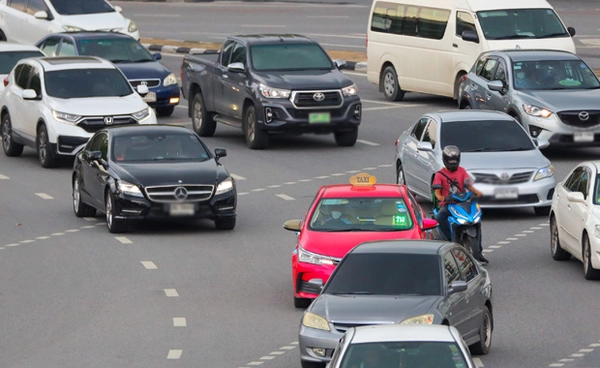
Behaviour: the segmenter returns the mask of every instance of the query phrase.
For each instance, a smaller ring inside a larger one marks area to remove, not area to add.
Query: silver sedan
[[[431,200],[431,185],[435,173],[443,167],[442,150],[445,145],[456,145],[461,151],[461,164],[474,179],[474,186],[484,195],[478,200],[482,208],[501,208],[532,207],[537,215],[548,215],[555,185],[554,167],[539,149],[548,146],[548,141],[541,139],[532,139],[518,122],[508,115],[500,112],[467,110],[469,111],[441,112],[425,114],[396,140],[395,166],[398,184],[406,184],[415,194]]]

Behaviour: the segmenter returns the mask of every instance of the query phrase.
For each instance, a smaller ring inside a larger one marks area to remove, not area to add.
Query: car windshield
[[[590,69],[586,63],[581,60],[539,60],[537,61],[519,61],[513,63],[513,75],[514,85],[515,89],[546,90],[579,89],[591,89],[600,88],[600,82],[594,72]]]
[[[454,342],[420,341],[404,341],[400,342],[379,342],[355,344],[350,344],[341,361],[340,368],[368,367],[391,367],[414,368],[434,367],[453,368],[466,368],[468,365],[458,344]]]
[[[340,263],[323,291],[326,294],[366,294],[389,295],[442,295],[441,286],[440,263],[437,254],[385,253],[356,253],[348,253],[344,260]]]
[[[104,13],[115,12],[114,8],[104,0],[50,0],[51,4],[59,14],[64,15],[78,15],[87,14]]]
[[[441,138],[442,146],[455,145],[464,153],[469,152],[495,152],[526,151],[536,149],[530,137],[516,121],[508,120],[500,120],[496,121],[492,120],[477,120],[475,121],[465,121],[447,122],[441,125]]]
[[[112,160],[118,162],[124,163],[131,162],[164,162],[185,161],[205,161],[209,159],[210,155],[204,146],[194,134],[186,133],[161,133],[159,134],[129,135],[120,135],[113,138],[110,150]]]
[[[297,70],[318,69],[331,70],[333,65],[330,59],[323,49],[319,45],[312,43],[283,43],[281,44],[255,45],[250,47],[251,61],[253,68],[258,71],[287,70]]]
[[[48,95],[54,97],[66,99],[75,98],[106,97],[123,96],[132,94],[133,90],[127,80],[118,69],[71,69],[46,72],[45,77],[45,87]]]
[[[9,74],[10,72],[19,60],[30,57],[41,57],[46,56],[40,51],[35,51],[12,51],[0,52],[0,74]]]
[[[484,35],[486,39],[491,40],[522,39],[535,39],[561,37],[571,37],[565,29],[555,12],[551,9],[514,9],[504,10],[500,10],[480,11],[476,13]]]
[[[320,200],[309,221],[309,229],[316,231],[331,232],[340,231],[395,231],[408,230],[413,228],[413,221],[411,214],[407,205],[402,197],[390,197],[376,198],[367,197],[365,198],[325,198]]]
[[[119,38],[96,39],[96,38],[79,40],[77,46],[80,55],[93,56],[98,56],[115,63],[122,62],[141,62],[154,61],[153,56],[137,41],[132,38],[117,37]]]

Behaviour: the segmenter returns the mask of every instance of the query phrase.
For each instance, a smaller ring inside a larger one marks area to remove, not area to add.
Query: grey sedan
[[[548,140],[552,145],[600,145],[600,82],[594,73],[578,55],[564,51],[528,50],[508,50],[506,51],[493,51],[482,53],[460,86],[458,103],[460,108],[487,109],[501,111],[509,114],[520,122],[532,137]]]
[[[322,367],[330,360],[339,340],[349,328],[367,325],[396,324],[433,324],[453,326],[458,330],[473,354],[488,354],[491,344],[493,326],[492,307],[492,284],[487,271],[470,256],[461,245],[449,242],[417,240],[388,240],[364,243],[354,248],[341,261],[319,295],[305,312],[301,321],[299,333],[299,344],[302,367]]]
[[[461,164],[474,179],[474,186],[484,195],[478,200],[482,208],[500,208],[533,207],[536,215],[548,215],[555,185],[554,168],[539,149],[547,146],[548,142],[542,139],[532,139],[518,122],[508,115],[500,112],[468,110],[470,111],[436,112],[423,115],[417,122],[399,136],[396,142],[395,162],[397,183],[407,185],[415,194],[431,200],[431,185],[435,173],[443,167],[442,150],[445,145],[456,145],[461,151]]]

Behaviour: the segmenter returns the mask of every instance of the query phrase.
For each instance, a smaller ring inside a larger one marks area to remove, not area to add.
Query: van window
[[[402,24],[402,34],[409,36],[417,36],[417,21],[418,7],[414,6],[408,6]]]
[[[418,20],[417,33],[419,37],[435,39],[442,39],[446,28],[450,13],[449,10],[430,8],[421,8]]]
[[[534,39],[557,37],[571,37],[566,30],[556,14],[552,9],[509,9],[505,10],[482,11],[476,12],[483,32],[486,39],[491,40],[536,38]]]
[[[371,23],[371,31],[378,32],[435,39],[441,39],[444,35],[450,14],[450,10],[424,7],[399,5],[387,2],[377,2],[374,8]]]
[[[472,17],[469,13],[457,11],[456,16],[456,35],[460,37],[464,31],[475,31],[476,33],[476,28]]]

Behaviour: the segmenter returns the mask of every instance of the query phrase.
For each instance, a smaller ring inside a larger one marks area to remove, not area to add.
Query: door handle
[[[223,74],[222,77],[224,79],[228,79],[228,75],[227,74]]]
[[[458,45],[455,43],[454,43],[451,45],[455,48],[458,48]]]
[[[486,93],[486,98],[487,100],[491,100],[492,97],[490,93]]]

